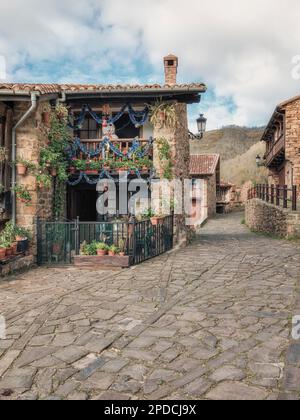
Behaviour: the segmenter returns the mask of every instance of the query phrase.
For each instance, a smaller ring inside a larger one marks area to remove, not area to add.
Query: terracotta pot
[[[13,254],[13,248],[11,247],[9,248],[7,248],[6,251],[6,255],[7,257],[11,257]]]
[[[100,256],[105,256],[109,253],[105,250],[97,250],[97,255]]]
[[[21,164],[17,164],[16,166],[17,170],[17,174],[20,176],[25,176],[27,172],[27,167],[25,165]]]
[[[86,175],[98,175],[99,174],[98,170],[87,170],[85,171]]]
[[[12,245],[13,250],[13,254],[16,255],[18,254],[18,250],[17,252],[18,246],[18,242],[14,242]]]
[[[153,217],[150,219],[152,226],[158,226],[159,224],[159,217]]]
[[[6,255],[6,249],[4,248],[0,248],[0,260],[4,259]]]
[[[119,256],[123,257],[127,255],[126,254],[125,252],[121,252],[120,251]]]
[[[109,251],[108,254],[111,258],[112,257],[116,256],[116,255],[113,251]]]
[[[51,116],[49,112],[43,112],[42,115],[42,120],[43,124],[47,125],[45,126],[50,126],[50,124]]]

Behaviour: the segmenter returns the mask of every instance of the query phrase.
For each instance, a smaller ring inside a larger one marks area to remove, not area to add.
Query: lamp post
[[[266,166],[265,161],[263,161],[261,157],[259,156],[261,155],[257,155],[256,159],[256,163],[257,167],[264,167]]]
[[[197,121],[198,133],[198,138],[202,139],[206,130],[207,119],[205,118],[203,114],[200,114],[199,118],[195,121]]]

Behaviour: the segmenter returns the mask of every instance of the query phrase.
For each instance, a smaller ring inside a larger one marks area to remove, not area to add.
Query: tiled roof
[[[220,156],[216,154],[212,154],[208,155],[200,154],[202,155],[191,155],[190,158],[190,175],[213,175],[216,171],[220,158]]]
[[[30,84],[18,83],[14,84],[0,84],[0,93],[2,92],[15,94],[19,93],[28,94],[34,91],[43,94],[56,93],[58,94],[64,92],[70,93],[117,92],[123,93],[129,92],[158,91],[167,91],[174,92],[178,91],[193,92],[205,92],[207,88],[204,84],[200,83],[168,85],[150,84],[142,85],[133,85],[125,84],[127,85],[83,84]]]

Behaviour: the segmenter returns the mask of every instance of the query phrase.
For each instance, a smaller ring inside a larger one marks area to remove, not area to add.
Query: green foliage
[[[36,177],[37,183],[40,188],[44,188],[47,189],[51,188],[52,184],[52,178],[50,175],[46,174],[38,174]]]
[[[163,177],[169,181],[173,179],[173,167],[171,149],[170,145],[166,139],[164,138],[160,138],[156,140],[156,141],[158,148],[159,157],[161,168],[162,166],[163,173]]]
[[[27,160],[20,156],[20,157],[17,158],[15,164],[19,164],[25,166],[29,171],[34,172],[36,169],[36,165],[32,162]]]
[[[115,254],[118,254],[119,252],[119,248],[117,246],[113,245],[109,248],[109,251]]]
[[[91,244],[87,244],[85,241],[81,246],[81,255],[92,256],[98,255],[97,254],[97,242],[95,241],[94,240]]]
[[[32,236],[30,232],[26,229],[22,227],[19,227],[15,225],[11,221],[7,223],[6,224],[1,234],[0,239],[0,244],[4,245],[4,244],[8,245],[6,247],[10,246],[12,243],[16,241],[16,237],[20,237],[22,238],[31,240]],[[3,246],[0,245],[0,247],[5,247]]]
[[[96,243],[96,249],[98,250],[107,251],[109,250],[109,246],[104,243]]]
[[[17,199],[24,203],[28,206],[32,200],[31,194],[30,193],[27,188],[26,188],[21,185],[15,185],[15,187],[11,189],[16,193],[16,195]]]

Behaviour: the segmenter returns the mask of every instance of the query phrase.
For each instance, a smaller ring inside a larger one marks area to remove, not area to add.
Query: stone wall
[[[274,235],[286,238],[300,238],[300,213],[296,212],[290,212],[290,211],[265,202],[259,199],[248,200],[246,204],[246,223],[249,228],[255,231]]]
[[[187,111],[187,105],[183,103],[174,103],[176,112],[177,122],[176,126],[172,128],[158,126],[154,128],[154,138],[156,139],[163,138],[167,140],[171,147],[173,170],[173,176],[177,179],[181,179],[183,183],[185,179],[189,179],[190,154],[188,130]],[[192,229],[185,224],[185,216],[175,216],[175,241],[180,244],[188,243],[192,235]],[[159,176],[162,177],[163,172],[159,158],[157,145],[154,142],[154,166]]]
[[[17,176],[17,184],[27,187],[32,197],[32,202],[27,206],[17,200],[16,212],[17,220],[17,224],[30,230],[34,236],[35,231],[36,217],[48,219],[52,217],[52,205],[53,189],[46,190],[37,188],[35,175],[30,173],[25,176]],[[44,104],[39,104],[37,109],[23,124],[17,131],[17,157],[21,157],[35,164],[38,164],[41,149],[48,144],[47,128],[43,125],[41,115]],[[25,113],[29,106],[29,103],[16,103],[14,111],[14,123]],[[31,244],[31,250],[36,256],[36,245],[34,239]]]
[[[285,115],[286,135],[286,161],[290,161],[293,165],[293,171],[294,185],[297,185],[300,196],[300,100],[297,100],[286,105],[285,109],[286,117]]]

